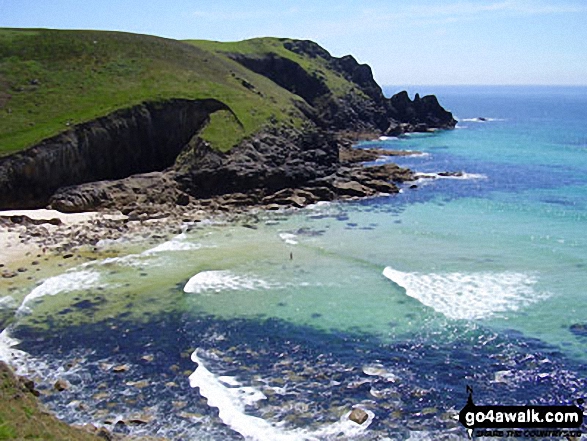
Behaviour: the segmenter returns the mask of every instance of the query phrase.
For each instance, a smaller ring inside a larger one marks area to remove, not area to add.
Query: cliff
[[[149,103],[114,112],[109,115],[77,126],[30,148],[7,157],[0,158],[0,203],[2,208],[36,208],[45,206],[53,194],[61,187],[93,181],[121,179],[134,174],[162,170],[173,165],[177,156],[186,145],[208,122],[210,114],[228,108],[223,103],[211,99],[199,101],[176,100],[160,103]]]
[[[339,149],[360,134],[382,135],[453,127],[456,123],[449,112],[442,108],[434,96],[409,98],[405,91],[387,99],[373,78],[370,67],[359,63],[351,56],[335,58],[314,42],[271,38],[232,43],[200,41],[181,42],[139,35],[88,31],[0,31],[0,116],[0,152],[15,152],[0,158],[0,208],[32,208],[50,205],[64,211],[79,211],[104,207],[139,206],[146,201],[184,205],[198,199],[234,193],[248,194],[249,202],[274,201],[276,193],[305,188],[307,200],[366,195],[379,191],[393,192],[394,171],[357,180],[340,160]],[[73,66],[88,77],[76,77],[71,71]],[[39,135],[54,133],[37,142]],[[72,93],[71,88],[80,88],[80,94]],[[82,88],[72,81],[84,81]]]

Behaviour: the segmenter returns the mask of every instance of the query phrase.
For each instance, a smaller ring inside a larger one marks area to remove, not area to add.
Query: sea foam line
[[[487,176],[483,174],[470,173],[462,172],[458,174],[442,174],[442,172],[438,173],[424,173],[420,172],[415,175],[418,181],[424,181],[434,179],[449,179],[466,180],[483,179],[487,179]]]
[[[279,237],[287,244],[292,245],[296,245],[298,244],[297,237],[295,234],[289,233],[279,233]]]
[[[503,312],[515,311],[546,298],[548,294],[536,292],[534,288],[538,278],[532,274],[510,272],[503,272],[495,273],[491,272],[465,273],[454,272],[448,273],[430,273],[402,272],[386,266],[382,274],[405,290],[407,295],[451,319],[484,319]]]
[[[208,370],[198,356],[198,348],[192,353],[191,358],[198,366],[189,378],[191,388],[199,388],[200,395],[207,399],[209,406],[217,408],[220,419],[229,427],[242,435],[246,440],[257,441],[273,440],[278,441],[316,441],[341,434],[347,438],[351,438],[365,432],[373,420],[375,414],[367,409],[368,419],[361,426],[348,419],[351,411],[342,416],[339,421],[314,431],[299,429],[285,429],[282,422],[278,423],[272,423],[261,418],[245,414],[245,406],[267,398],[263,393],[252,387],[244,387],[232,377],[218,377]]]
[[[55,295],[64,292],[68,292],[96,287],[100,286],[100,273],[90,270],[71,270],[62,274],[51,277],[45,280],[38,286],[33,289],[23,300],[21,304],[16,311],[16,315],[31,313],[31,309],[27,305],[33,301],[48,295]]]
[[[271,283],[253,276],[244,276],[238,275],[226,270],[214,270],[210,271],[203,271],[191,277],[184,287],[184,292],[189,293],[201,294],[209,291],[220,292],[226,290],[246,290],[269,289],[274,287]]]

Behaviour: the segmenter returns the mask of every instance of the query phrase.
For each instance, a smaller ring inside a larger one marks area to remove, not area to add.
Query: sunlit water
[[[461,120],[456,130],[380,141],[358,146],[421,151],[426,154],[393,160],[418,172],[463,171],[462,177],[422,179],[398,195],[348,203],[330,203],[288,213],[260,213],[235,223],[186,225],[184,234],[154,248],[136,249],[121,243],[107,246],[119,250],[119,257],[82,264],[32,287],[0,295],[0,307],[13,311],[17,319],[3,334],[3,355],[37,378],[48,393],[43,400],[66,421],[105,424],[114,431],[155,434],[175,439],[329,440],[334,439],[460,439],[467,434],[454,417],[466,402],[466,385],[473,386],[478,404],[568,404],[587,395],[587,288],[587,90],[578,88],[439,88],[439,100]],[[362,426],[348,420],[348,414],[356,405],[367,411],[369,418]],[[69,380],[72,388],[59,394],[50,390],[57,378]],[[117,420],[143,419],[148,424],[116,425]]]

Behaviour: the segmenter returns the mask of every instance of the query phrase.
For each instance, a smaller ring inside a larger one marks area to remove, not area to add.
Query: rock
[[[66,390],[70,388],[70,385],[66,380],[60,379],[54,383],[53,387],[56,391],[60,392]]]
[[[96,435],[97,437],[102,438],[107,441],[113,441],[114,439],[113,435],[107,430],[101,427]]]
[[[368,419],[368,414],[363,410],[359,408],[354,408],[356,409],[353,409],[349,416],[349,419],[354,422],[360,425],[367,421]]]
[[[95,394],[91,397],[95,400],[99,401],[107,399],[110,397],[110,394],[106,392],[100,392]]]
[[[72,126],[64,132],[23,151],[0,159],[0,208],[40,208],[47,205],[52,194],[60,188],[88,182],[119,178],[157,169],[162,170],[172,165],[177,156],[191,139],[202,127],[211,113],[218,110],[230,110],[226,105],[215,99],[194,100],[172,99],[164,102],[144,103],[130,108],[118,110],[95,120]],[[80,202],[84,199],[80,191]],[[69,204],[64,204],[63,208],[67,209]],[[91,197],[85,201],[93,202]]]
[[[141,357],[142,360],[148,362],[152,362],[154,359],[154,355],[152,354],[148,354]]]
[[[145,425],[152,421],[153,417],[149,415],[143,414],[139,414],[137,415],[133,415],[127,418],[125,421],[127,425]]]
[[[4,270],[2,273],[2,277],[5,278],[13,278],[17,276],[18,274],[18,273],[10,271]]]
[[[396,193],[400,190],[395,185],[382,180],[376,180],[370,180],[364,183],[364,185],[375,190],[376,191],[382,193]]]
[[[131,367],[127,364],[122,364],[124,365],[120,365],[112,367],[112,372],[117,373],[122,373],[127,372],[130,368]]]
[[[450,172],[446,171],[444,172],[440,172],[439,171],[438,176],[445,177],[461,177],[463,176],[463,172],[458,171],[456,172]]]
[[[392,192],[392,187],[377,183],[367,186],[364,182],[390,179],[367,172],[361,181],[341,170],[341,163],[354,163],[373,159],[387,151],[347,149],[350,140],[366,134],[399,134],[411,131],[427,131],[433,128],[451,128],[456,124],[451,113],[442,108],[434,96],[409,98],[407,92],[401,92],[388,99],[375,81],[370,67],[350,56],[334,57],[315,43],[307,41],[283,41],[283,50],[292,51],[306,58],[320,57],[325,72],[310,72],[301,64],[279,51],[263,54],[230,54],[232,59],[300,97],[296,105],[304,125],[294,129],[278,125],[276,117],[270,118],[263,130],[250,135],[227,153],[216,151],[210,144],[196,136],[214,111],[233,112],[223,103],[214,99],[198,100],[175,99],[142,104],[115,112],[87,123],[72,125],[62,133],[26,150],[0,159],[0,208],[34,208],[47,205],[64,212],[117,208],[134,220],[141,221],[158,217],[156,213],[177,212],[201,199],[200,205],[231,212],[235,207],[257,205],[261,198],[288,189],[321,187],[320,193],[310,189],[308,194],[292,192],[280,200],[264,200],[263,204],[277,204],[300,207],[319,200],[332,200],[336,195],[363,197],[379,192]],[[329,88],[326,76],[331,74],[349,82],[348,92],[343,95]],[[243,86],[243,93],[258,92],[250,80],[234,76]],[[334,185],[337,170],[342,182]]]
[[[571,325],[569,328],[572,333],[578,336],[585,337],[587,337],[587,323],[578,323]]]
[[[35,388],[35,382],[32,380],[25,377],[18,377],[20,382],[25,390],[35,396],[38,397],[40,396],[40,392]]]
[[[372,192],[367,188],[361,184],[355,181],[339,181],[341,180],[333,182],[333,187],[338,194],[340,195],[356,197],[363,197],[371,194]]]
[[[126,383],[126,385],[136,387],[137,389],[141,389],[145,388],[149,386],[149,382],[146,380],[142,380],[140,381],[131,381]]]
[[[16,270],[20,273],[23,273],[28,271],[28,269],[24,267],[21,267]]]
[[[190,199],[188,195],[184,193],[180,193],[177,198],[176,203],[177,205],[181,206],[185,206],[189,205]]]

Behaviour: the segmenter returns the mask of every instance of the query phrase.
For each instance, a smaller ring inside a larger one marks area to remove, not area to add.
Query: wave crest
[[[382,274],[405,290],[407,295],[451,319],[485,319],[502,312],[515,311],[548,297],[534,290],[537,279],[533,274],[510,272],[446,273],[430,273],[402,272],[386,266]]]

